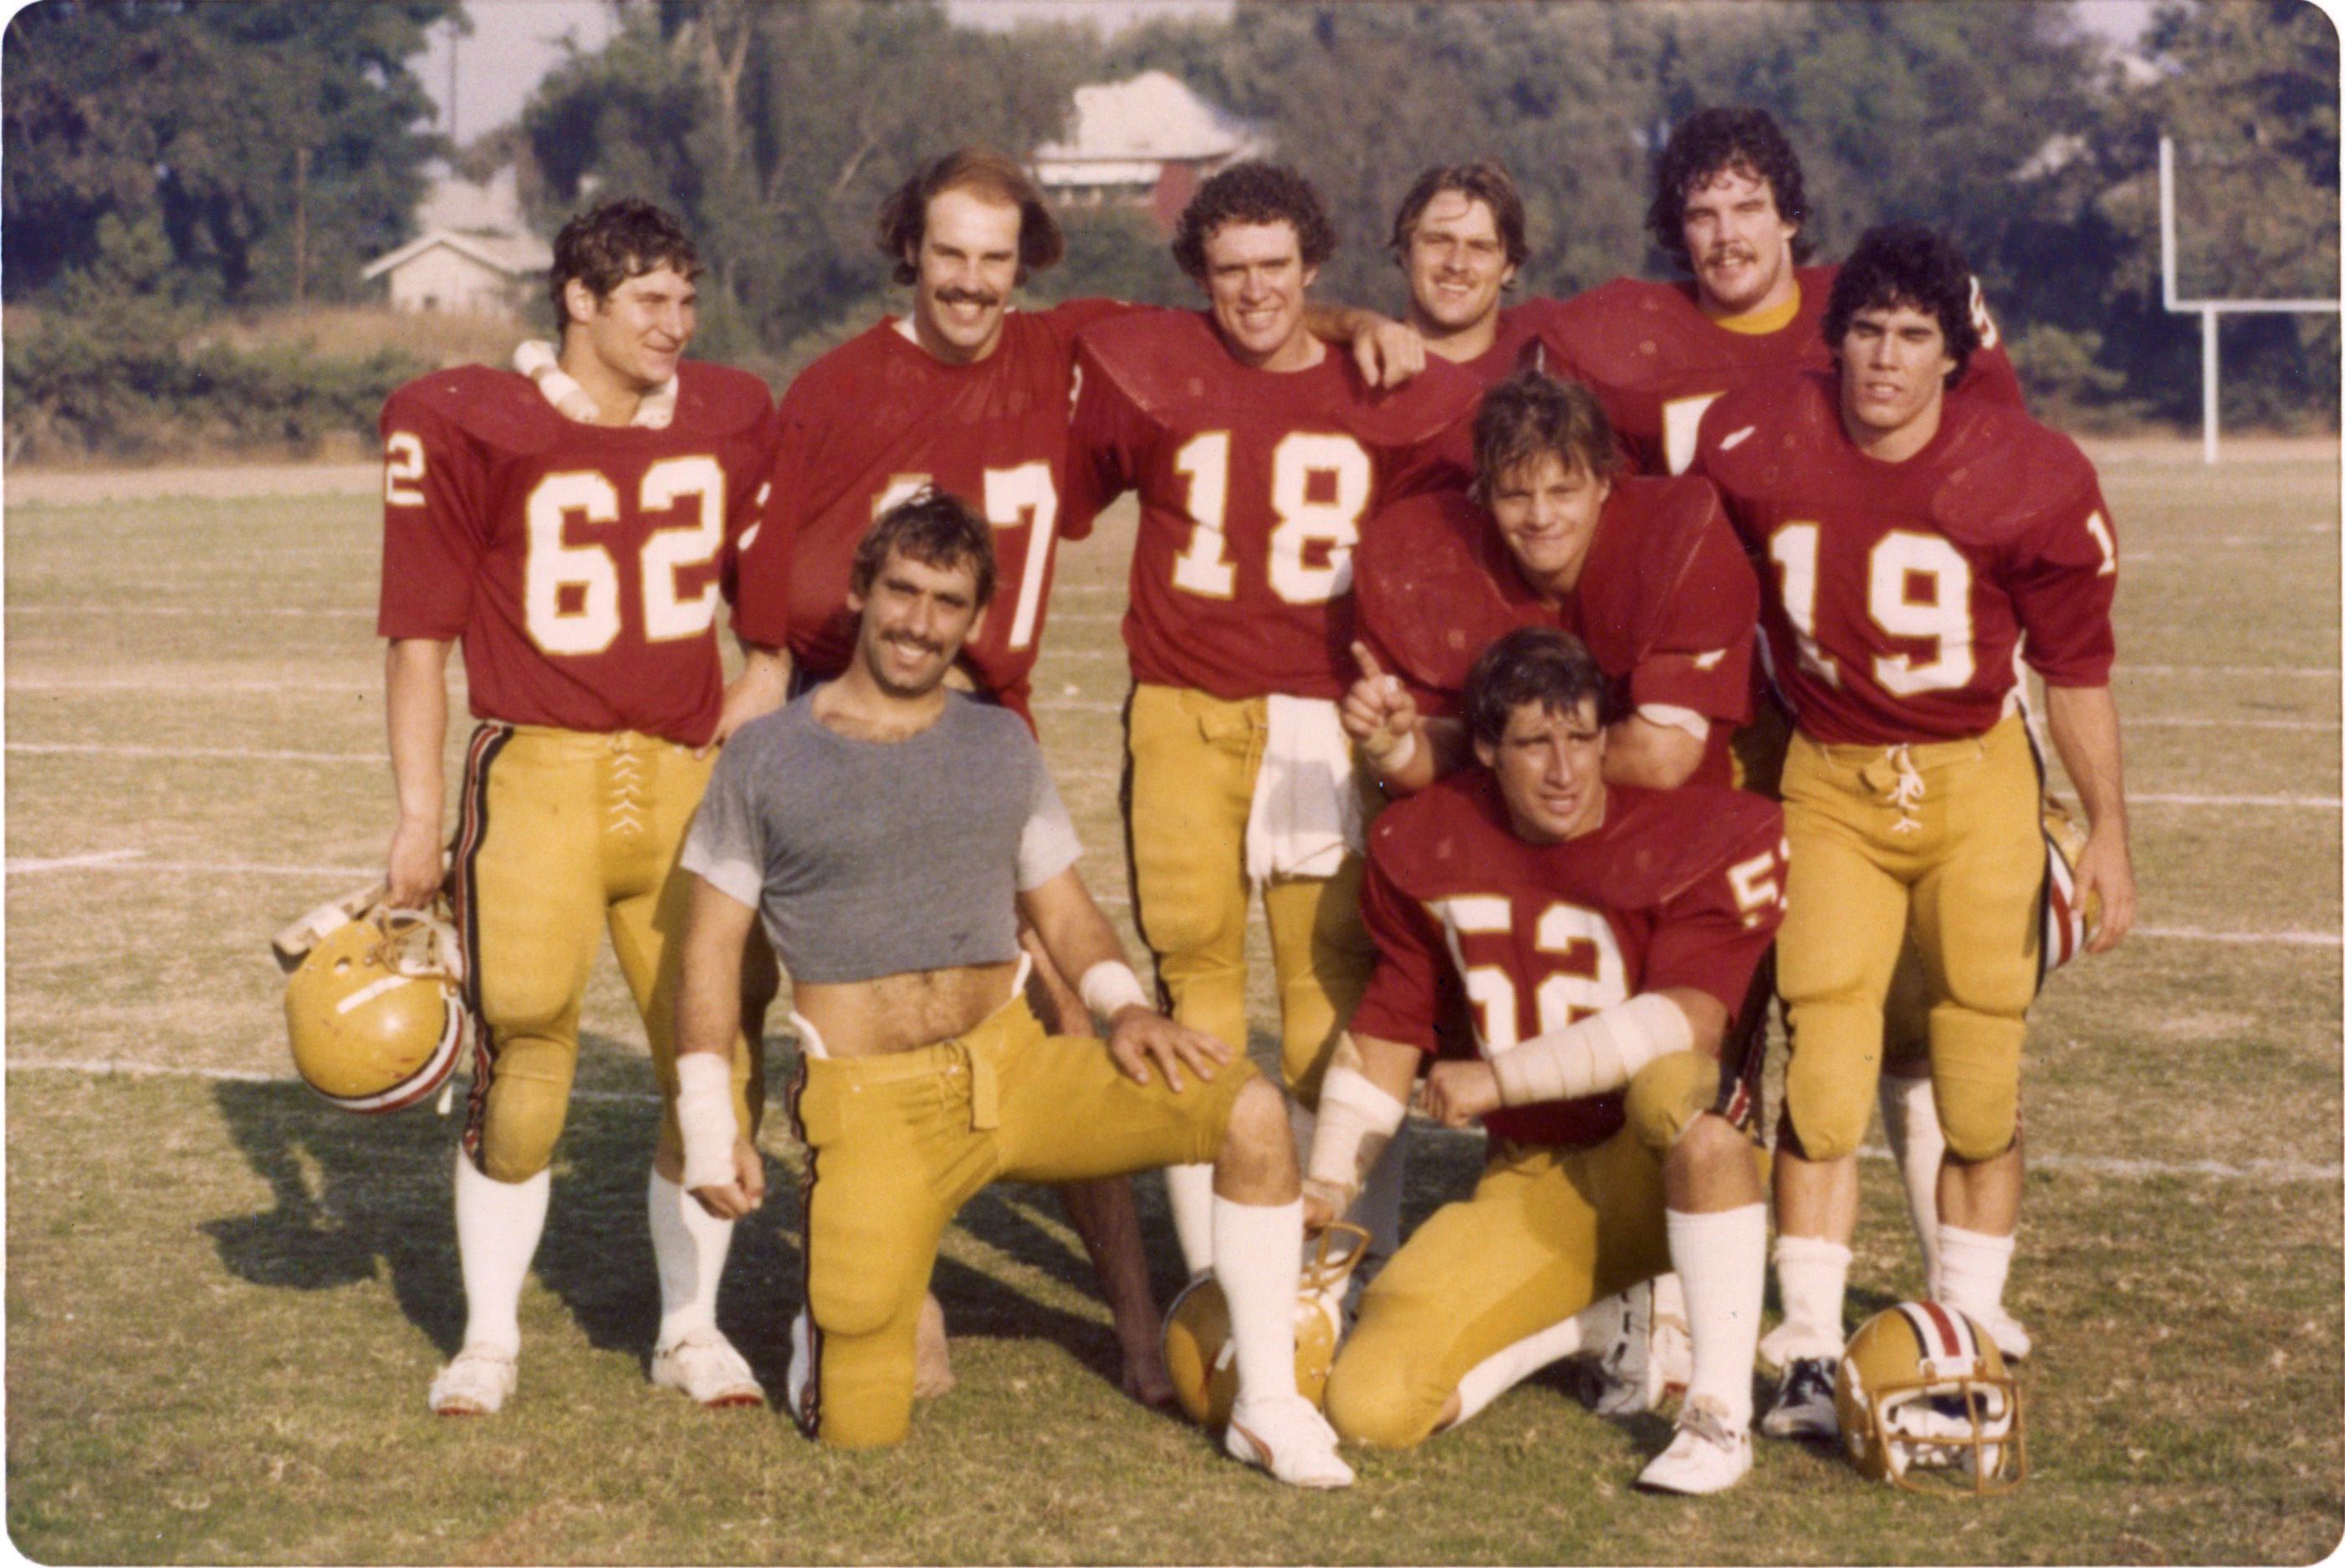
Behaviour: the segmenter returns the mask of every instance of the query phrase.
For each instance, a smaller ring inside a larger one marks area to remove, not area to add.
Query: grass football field
[[[1944,1502],[1864,1482],[1829,1452],[1764,1441],[1748,1482],[1711,1501],[1642,1497],[1629,1485],[1667,1418],[1597,1419],[1551,1371],[1415,1453],[1358,1455],[1355,1490],[1304,1495],[1224,1460],[1203,1433],[1119,1397],[1113,1341],[1079,1249],[1047,1192],[997,1187],[963,1213],[935,1279],[954,1329],[959,1390],[919,1411],[909,1442],[879,1454],[824,1452],[771,1411],[705,1413],[645,1381],[656,1306],[642,1191],[655,1110],[640,1029],[607,958],[597,973],[546,1240],[526,1298],[521,1390],[494,1421],[437,1421],[422,1393],[462,1327],[448,1199],[453,1118],[345,1116],[291,1078],[268,936],[287,919],[376,874],[391,818],[373,605],[379,506],[371,495],[126,481],[64,491],[11,474],[5,517],[6,1529],[16,1550],[39,1562],[2310,1563],[2345,1535],[2345,1084],[2340,1084],[2340,538],[2337,449],[2240,443],[2212,470],[2184,443],[2139,443],[2097,451],[2123,549],[2119,675],[2142,900],[2139,929],[2119,952],[2056,975],[2034,1015],[2026,1082],[2030,1183],[2009,1300],[2036,1341],[2023,1371],[2032,1479],[2003,1500]],[[1038,689],[1045,742],[1110,912],[1126,913],[1115,812],[1127,508],[1065,557]],[[721,1315],[769,1387],[781,1383],[797,1290],[791,1203],[777,1200],[740,1229]],[[1860,1317],[1918,1289],[1917,1266],[1890,1166],[1869,1158],[1850,1310]],[[1411,1218],[1471,1183],[1478,1140],[1419,1128]],[[1154,1179],[1139,1183],[1161,1298],[1177,1288],[1177,1256]],[[778,1177],[793,1159],[777,1114],[765,1138]]]

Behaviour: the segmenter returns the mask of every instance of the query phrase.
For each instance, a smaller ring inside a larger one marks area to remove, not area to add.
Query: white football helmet
[[[326,1100],[354,1113],[380,1113],[401,1109],[430,1096],[449,1077],[456,1065],[463,1024],[462,946],[454,927],[431,911],[387,909],[377,903],[334,922],[332,905],[304,918],[320,927],[288,984],[284,1006],[294,1063],[308,1085]]]
[[[2075,957],[2098,930],[2102,911],[2097,892],[2080,901],[2076,895],[2075,867],[2086,838],[2065,804],[2055,796],[2045,796],[2041,825],[2046,845],[2046,876],[2042,905],[2041,973],[2047,975]]]
[[[1164,1316],[1163,1355],[1181,1408],[1193,1420],[1213,1429],[1226,1425],[1238,1391],[1227,1300],[1212,1270],[1205,1270],[1183,1290]],[[1346,1281],[1365,1253],[1370,1238],[1364,1228],[1337,1222],[1320,1234],[1312,1260],[1304,1266],[1294,1315],[1296,1390],[1315,1407],[1324,1406],[1325,1384],[1344,1330],[1343,1300]],[[1335,1253],[1333,1245],[1340,1238],[1351,1243],[1345,1250]]]
[[[1985,1494],[2008,1491],[2024,1480],[2025,1465],[2019,1390],[1994,1340],[1966,1314],[1942,1302],[1903,1302],[1870,1319],[1847,1340],[1833,1392],[1842,1440],[1849,1458],[1862,1474],[1914,1491]]]

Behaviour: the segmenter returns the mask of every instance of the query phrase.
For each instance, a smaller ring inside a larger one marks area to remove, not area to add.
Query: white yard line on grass
[[[2337,719],[2246,719],[2207,717],[2127,715],[2122,722],[2125,729],[2160,728],[2182,728],[2228,730],[2335,731],[2340,727]]]
[[[82,872],[126,872],[144,875],[162,874],[239,876],[242,875],[303,878],[361,878],[381,875],[381,867],[353,867],[145,860],[141,850],[122,850],[87,855],[45,859],[8,859],[1,868],[10,876],[34,873]]]
[[[5,748],[10,754],[96,754],[182,759],[210,759],[241,761],[287,761],[388,765],[388,754],[344,754],[242,749],[112,744],[10,742]]]
[[[2174,1161],[2105,1157],[2067,1156],[2044,1150],[2032,1142],[2027,1158],[2033,1168],[2131,1178],[2171,1176],[2282,1183],[2334,1183],[2345,1176],[2345,1167],[2293,1160],[2257,1159],[2236,1163],[2212,1159]],[[52,1072],[90,1077],[186,1077],[203,1081],[294,1085],[300,1081],[296,1076],[254,1070],[102,1060],[9,1060],[9,1073]],[[573,1089],[573,1098],[608,1103],[657,1103],[658,1096],[647,1092]],[[1480,1134],[1441,1128],[1419,1118],[1415,1132],[1437,1137],[1478,1138]],[[1866,1145],[1858,1151],[1868,1159],[1886,1160],[1892,1158],[1883,1147]]]
[[[2345,800],[2336,796],[2260,795],[2226,795],[2183,794],[2128,794],[2126,798],[2129,804],[2196,807],[2202,806],[2236,807],[2239,806],[2312,809],[2333,812],[2345,808]]]
[[[2339,666],[2294,667],[2131,663],[2121,662],[2116,666],[2119,673],[2186,676],[2208,675],[2227,677],[2248,676],[2337,680],[2341,673]]]
[[[46,614],[100,614],[128,619],[146,619],[168,616],[229,615],[244,620],[254,616],[296,618],[374,619],[378,612],[370,608],[334,609],[283,606],[212,605],[138,605],[93,602],[48,605],[8,604],[5,613],[10,616]]]
[[[2191,941],[2244,945],[2276,945],[2337,947],[2345,945],[2345,937],[2339,933],[2301,930],[2260,931],[2214,931],[2195,927],[2135,926],[2129,936],[2137,939]]]

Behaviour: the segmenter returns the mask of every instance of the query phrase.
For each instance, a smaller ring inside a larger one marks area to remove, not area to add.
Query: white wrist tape
[[[1101,1019],[1110,1019],[1124,1007],[1137,1005],[1145,1007],[1152,1006],[1135,974],[1128,965],[1119,960],[1105,960],[1093,965],[1084,971],[1078,984],[1079,996],[1088,1009]]]
[[[678,1089],[675,1105],[683,1148],[684,1167],[681,1184],[687,1192],[705,1187],[726,1187],[737,1179],[733,1157],[739,1129],[733,1105],[731,1061],[726,1056],[698,1051],[679,1054],[676,1063]]]
[[[1363,1168],[1397,1131],[1406,1117],[1406,1106],[1354,1067],[1332,1066],[1324,1077],[1306,1175],[1310,1179],[1349,1191],[1360,1186]]]
[[[1549,1031],[1492,1057],[1502,1105],[1512,1106],[1577,1098],[1624,1087],[1645,1065],[1669,1052],[1693,1048],[1692,1027],[1683,1009],[1665,996],[1643,993],[1559,1030]]]

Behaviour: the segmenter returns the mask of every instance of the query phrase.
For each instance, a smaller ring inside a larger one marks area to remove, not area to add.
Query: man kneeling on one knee
[[[860,619],[854,660],[839,678],[739,732],[722,755],[682,857],[695,875],[678,1013],[685,1185],[712,1214],[738,1216],[763,1201],[763,1170],[725,1095],[745,938],[758,917],[792,982],[802,1059],[790,1098],[796,1133],[809,1149],[804,1254],[806,1307],[794,1328],[789,1402],[807,1435],[850,1447],[896,1442],[909,1430],[917,1320],[944,1229],[962,1204],[997,1179],[1059,1184],[1182,1162],[1213,1163],[1216,1259],[1230,1309],[1240,1391],[1224,1440],[1229,1452],[1298,1486],[1341,1487],[1353,1479],[1323,1418],[1295,1390],[1292,1330],[1301,1242],[1299,1179],[1283,1095],[1223,1046],[1149,1008],[1115,935],[1073,868],[1080,846],[1034,741],[1017,716],[946,689],[945,675],[983,617],[996,577],[990,526],[956,498],[930,491],[882,514],[855,556],[849,605]],[[1107,1026],[1106,1039],[1047,1037],[1024,1002],[1018,914]]]
[[[1464,1420],[1536,1369],[1579,1348],[1578,1312],[1595,1300],[1675,1267],[1682,1278],[1693,1346],[1693,1374],[1673,1441],[1639,1477],[1655,1490],[1709,1493],[1733,1485],[1750,1468],[1751,1378],[1763,1290],[1766,1220],[1760,1158],[1751,1136],[1760,1057],[1721,1064],[1718,1055],[1782,916],[1782,809],[1759,796],[1701,785],[1659,792],[1604,782],[1605,677],[1581,643],[1555,628],[1524,628],[1491,643],[1469,674],[1463,713],[1478,764],[1386,809],[1372,830],[1362,910],[1379,963],[1325,1085],[1305,1188],[1312,1226],[1342,1212],[1365,1167],[1394,1128],[1438,1026],[1461,996],[1471,1010],[1478,1059],[1436,1063],[1425,1087],[1424,1108],[1450,1127],[1482,1119],[1490,1136],[1488,1163],[1472,1195],[1431,1215],[1370,1285],[1326,1387],[1328,1414],[1344,1437],[1397,1448]]]

